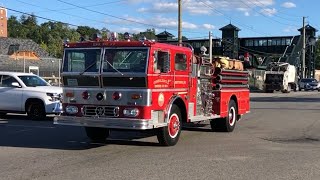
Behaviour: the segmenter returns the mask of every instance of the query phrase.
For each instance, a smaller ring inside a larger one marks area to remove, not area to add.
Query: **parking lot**
[[[279,93],[268,94],[262,93],[251,93],[251,113],[246,115],[237,125],[234,133],[217,133],[211,132],[210,127],[203,123],[196,126],[189,126],[184,128],[180,140],[176,146],[170,147],[164,147],[158,146],[156,137],[149,133],[144,133],[120,131],[112,131],[111,135],[106,144],[92,144],[81,127],[59,126],[53,125],[52,118],[42,121],[35,121],[27,120],[26,116],[11,114],[0,119],[0,179],[135,179],[267,179],[319,179],[320,175],[320,92],[303,92]]]

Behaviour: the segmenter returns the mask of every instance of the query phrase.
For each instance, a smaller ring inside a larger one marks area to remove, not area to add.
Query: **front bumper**
[[[88,117],[66,116],[56,116],[54,119],[54,124],[64,125],[79,126],[96,127],[100,127],[114,129],[124,129],[141,130],[152,129],[160,127],[163,127],[167,125],[166,123],[159,123],[151,119],[139,119],[117,118],[102,118]]]
[[[314,86],[306,85],[305,88],[305,90],[319,90],[320,88],[318,86]]]
[[[49,114],[58,114],[62,112],[62,105],[60,101],[54,101],[56,102],[51,102],[47,103],[45,109],[46,109],[46,113]]]

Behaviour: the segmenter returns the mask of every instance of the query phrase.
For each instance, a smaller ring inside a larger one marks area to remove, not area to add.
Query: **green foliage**
[[[61,58],[63,54],[63,42],[65,39],[69,39],[69,41],[74,42],[79,40],[81,36],[84,36],[87,40],[92,39],[94,34],[98,33],[102,35],[102,37],[106,39],[109,32],[111,32],[107,28],[97,29],[87,26],[79,26],[75,29],[70,27],[64,23],[47,21],[39,25],[36,17],[33,15],[30,16],[22,15],[19,20],[16,16],[10,16],[8,20],[8,36],[14,38],[31,39],[40,45],[40,47],[47,51],[50,55],[54,57]],[[136,40],[142,37],[146,37],[148,39],[156,39],[155,33],[155,29],[148,29],[144,32],[141,32],[137,34],[133,34],[133,39]],[[119,33],[119,39],[124,39],[123,33]]]

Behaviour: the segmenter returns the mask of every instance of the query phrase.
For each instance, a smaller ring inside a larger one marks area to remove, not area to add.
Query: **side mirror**
[[[20,84],[17,82],[13,82],[11,85],[12,87],[21,88]]]

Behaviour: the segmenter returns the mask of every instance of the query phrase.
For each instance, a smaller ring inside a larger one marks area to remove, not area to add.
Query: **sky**
[[[317,29],[320,29],[320,14],[319,10],[320,4],[320,0],[181,0],[182,8],[182,35],[190,39],[208,38],[209,31],[211,31],[214,37],[221,37],[221,33],[220,28],[230,23],[240,28],[239,37],[253,37],[284,36],[299,35],[298,29],[303,26],[303,17],[306,17],[304,21]],[[71,27],[82,26],[89,26],[99,29],[106,28],[114,32],[125,32],[134,33],[146,31],[148,29],[154,28],[157,34],[165,30],[171,33],[176,37],[178,36],[178,0],[96,0],[92,1],[84,0],[0,0],[0,6],[8,7],[8,16],[14,15],[20,17],[22,12],[27,13],[31,13],[41,17],[71,24]],[[38,24],[48,20],[38,18]]]

